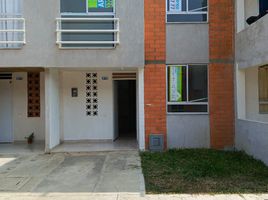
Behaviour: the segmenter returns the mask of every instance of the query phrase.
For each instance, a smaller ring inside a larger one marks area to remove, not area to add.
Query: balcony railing
[[[56,43],[58,44],[60,48],[103,48],[116,47],[120,42],[119,31],[120,33],[119,22],[119,18],[57,18],[56,21],[57,27],[56,31],[57,35],[57,39]]]
[[[4,17],[0,18],[0,48],[10,48],[8,47],[14,48],[18,48],[22,46],[24,44],[26,44],[26,34],[25,19],[23,18],[13,18]]]

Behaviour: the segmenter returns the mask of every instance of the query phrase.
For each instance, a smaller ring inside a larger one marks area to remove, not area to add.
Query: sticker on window
[[[169,86],[170,84],[170,96],[169,98],[171,102],[181,102],[182,100],[182,66],[177,66],[175,67],[170,67],[170,78],[169,82],[170,80]]]
[[[169,3],[169,11],[173,12],[174,11],[182,11],[182,0],[170,0]]]
[[[88,5],[89,9],[96,8],[104,9],[107,8],[113,8],[113,1],[115,0],[88,0]]]

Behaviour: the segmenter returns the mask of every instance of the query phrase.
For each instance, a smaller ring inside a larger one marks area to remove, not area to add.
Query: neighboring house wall
[[[268,127],[268,123],[264,123],[238,119],[236,122],[236,148],[239,150],[243,150],[245,151],[256,158],[261,160],[268,165],[268,131],[267,133]]]
[[[23,72],[21,73],[15,72],[17,73],[13,73],[13,81],[12,79],[13,85],[13,135],[14,141],[25,141],[25,137],[29,135],[34,132],[36,142],[37,141],[45,141],[45,125],[44,121],[45,117],[44,92],[44,73],[41,73],[40,80],[40,87],[41,113],[40,117],[28,117],[27,114],[28,99],[27,84],[27,73]]]
[[[165,141],[165,148],[166,146],[166,133],[167,135],[166,126],[166,27],[166,2],[163,0],[155,0],[151,1],[144,1],[145,24],[145,63],[144,80],[145,84],[144,87],[145,99],[144,97],[145,105],[145,137],[147,148],[149,143],[149,134],[163,134]]]
[[[263,65],[268,63],[268,51],[267,47],[268,43],[267,36],[268,38],[268,14],[250,26],[237,34],[236,37],[236,61],[240,69],[244,69],[250,67],[258,66]]]
[[[209,52],[210,56],[209,75],[209,97],[210,123],[211,147],[220,149],[232,147],[234,144],[234,137],[235,131],[234,124],[234,10],[234,1],[218,0],[210,0],[209,3],[210,6],[209,11]]]
[[[21,50],[0,50],[0,67],[66,67],[70,68],[89,67],[103,67],[107,68],[116,67],[124,68],[131,67],[144,66],[144,5],[143,0],[116,0],[116,17],[120,19],[120,45],[114,49],[106,50],[87,50],[83,49],[77,50],[60,50],[56,44],[56,18],[60,16],[60,0],[23,0],[23,16],[26,20],[26,36],[27,43]]]
[[[209,116],[207,115],[173,115],[169,114],[167,118],[167,143],[169,148],[209,148],[210,146],[210,135],[209,120]]]
[[[98,71],[98,91],[98,116],[86,116],[86,72],[96,72],[91,70],[89,71],[65,71],[61,72],[61,102],[62,106],[61,115],[62,136],[61,140],[67,141],[70,140],[112,140],[114,135],[113,112],[113,90],[112,71]],[[71,88],[78,88],[78,97],[71,97]],[[102,76],[108,77],[108,80],[100,80]]]
[[[258,66],[263,65],[268,63],[267,39],[268,31],[267,26],[268,20],[268,16],[265,16],[250,26],[246,25],[243,30],[236,34],[236,88],[237,92],[236,96],[237,114],[236,125],[235,146],[238,150],[242,150],[256,158],[261,160],[268,165],[268,158],[267,154],[268,148],[268,114],[259,114],[259,89]],[[244,20],[253,15],[259,15],[258,0],[245,0],[245,5],[241,4],[241,0],[238,0],[239,3],[237,9],[241,11],[244,10],[245,19],[241,18],[243,14],[237,18],[237,24],[239,30]]]
[[[259,111],[259,90],[258,83],[259,85],[258,78],[258,68],[256,67],[254,68],[248,68],[245,72],[246,76],[245,80],[246,86],[246,119],[251,120],[262,122],[268,122],[268,114],[260,114]]]

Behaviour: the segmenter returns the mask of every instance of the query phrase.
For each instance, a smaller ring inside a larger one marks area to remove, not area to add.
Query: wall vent
[[[164,149],[164,135],[162,134],[150,134],[149,137],[149,150],[152,151],[163,151]]]
[[[0,73],[0,80],[11,80],[12,78],[12,73]]]
[[[88,116],[97,117],[98,115],[98,107],[99,109],[98,101],[99,103],[98,96],[98,73],[86,73],[86,115]]]

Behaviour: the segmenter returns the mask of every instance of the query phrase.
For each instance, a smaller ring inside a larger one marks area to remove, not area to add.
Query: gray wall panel
[[[168,148],[209,148],[210,146],[210,137],[209,120],[209,116],[207,115],[167,115],[167,136]]]
[[[167,24],[167,63],[170,64],[204,63],[208,63],[209,58],[208,37],[208,24]]]

